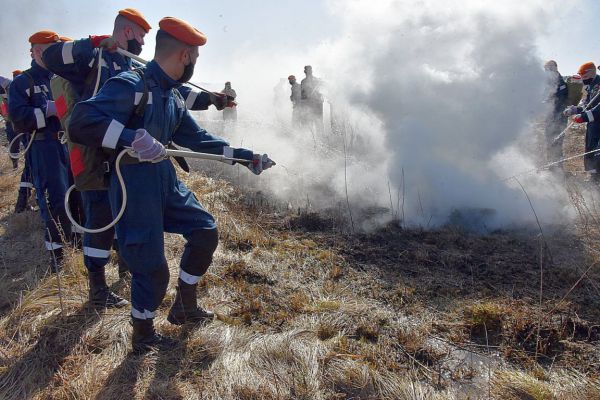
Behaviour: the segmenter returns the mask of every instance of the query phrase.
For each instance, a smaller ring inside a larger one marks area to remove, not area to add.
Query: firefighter
[[[46,226],[45,245],[51,256],[50,267],[51,272],[58,272],[63,256],[63,243],[71,239],[71,228],[65,212],[64,203],[64,196],[68,186],[68,161],[66,149],[59,139],[60,122],[56,115],[56,107],[49,90],[51,73],[46,67],[42,59],[42,52],[51,45],[59,41],[59,37],[54,31],[40,31],[30,36],[32,67],[16,77],[9,88],[9,115],[17,132],[35,132],[33,142],[27,156],[31,169],[39,207]]]
[[[301,82],[301,101],[303,104],[306,111],[306,117],[310,128],[315,129],[317,133],[322,133],[324,129],[323,124],[323,97],[320,91],[320,83],[319,79],[313,76],[312,66],[308,65],[304,67],[304,72],[306,76]]]
[[[545,63],[544,68],[547,74],[549,94],[546,101],[550,108],[547,115],[545,131],[546,140],[547,156],[548,161],[555,161],[561,158],[563,153],[562,148],[563,142],[562,137],[558,140],[553,140],[567,127],[567,120],[562,112],[568,104],[568,90],[566,82],[558,71],[557,64],[555,60],[550,60]]]
[[[189,149],[251,160],[248,167],[256,175],[273,164],[265,155],[253,154],[250,150],[230,148],[225,140],[208,133],[197,124],[185,107],[185,102],[176,89],[191,78],[200,47],[206,43],[206,36],[185,22],[172,17],[166,17],[160,21],[156,39],[155,58],[140,70],[123,73],[107,82],[96,96],[75,106],[70,122],[69,131],[73,141],[89,146],[102,147],[112,150],[131,147],[136,156],[124,158],[121,168],[127,192],[128,205],[116,228],[119,246],[132,274],[131,291],[133,335],[132,342],[134,351],[141,352],[154,347],[171,347],[174,341],[155,332],[153,320],[166,292],[169,279],[169,271],[164,252],[164,231],[184,235],[187,242],[181,260],[176,296],[167,319],[174,324],[211,320],[215,314],[197,306],[196,289],[201,276],[207,271],[218,243],[216,221],[200,204],[193,193],[177,178],[173,164],[164,158],[166,144],[172,142]],[[112,172],[109,190],[113,215],[120,208],[122,196],[117,174]],[[139,99],[145,97],[163,101],[148,101],[138,114]]]
[[[237,110],[236,103],[234,102],[237,96],[236,91],[232,88],[231,84],[228,80],[225,84],[224,88],[221,93],[223,93],[226,97],[229,105],[223,109],[223,120],[228,121],[237,121]]]
[[[288,81],[291,87],[291,91],[290,100],[292,103],[293,110],[292,111],[292,123],[296,126],[300,125],[302,120],[301,89],[300,84],[298,84],[294,75],[290,75],[288,78]]]
[[[578,72],[582,79],[584,85],[585,95],[578,106],[570,106],[565,109],[563,113],[566,116],[575,116],[574,121],[581,123],[587,122],[585,141],[585,153],[589,152],[599,148],[600,132],[600,120],[593,115],[599,102],[600,96],[596,97],[600,91],[600,78],[597,74],[595,63],[589,62],[582,65]],[[584,164],[585,170],[589,172],[593,181],[600,181],[600,157],[597,153],[589,154],[584,157]],[[582,112],[586,107],[588,111]]]

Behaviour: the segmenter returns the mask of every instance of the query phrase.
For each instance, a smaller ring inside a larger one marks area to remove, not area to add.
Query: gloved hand
[[[580,115],[576,115],[572,118],[573,122],[577,123],[579,124],[588,122],[588,119],[586,114],[578,114]]]
[[[269,158],[267,154],[254,154],[252,162],[246,165],[249,170],[253,173],[257,175],[261,174],[263,170],[270,168],[276,163]]]
[[[57,114],[56,106],[54,101],[48,100],[46,103],[46,117],[56,116]]]
[[[166,150],[163,144],[162,144],[155,139],[144,129],[137,129],[135,139],[132,143],[132,148],[136,154],[137,158],[141,161],[159,162],[166,158]]]
[[[573,105],[572,105],[568,107],[563,111],[563,116],[571,116],[575,115],[579,113],[577,107]]]
[[[209,96],[211,104],[215,106],[218,111],[223,110],[227,105],[227,97],[222,93],[209,92]]]
[[[118,46],[116,40],[110,35],[102,35],[98,36],[90,36],[92,47],[96,48],[101,47],[111,52],[115,52]]]

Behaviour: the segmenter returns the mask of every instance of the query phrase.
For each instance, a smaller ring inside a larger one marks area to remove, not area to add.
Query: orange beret
[[[289,77],[288,75],[288,80],[295,79],[296,79],[294,75],[290,75]]]
[[[22,72],[22,71],[17,69],[17,70],[12,71],[13,78],[23,73]]]
[[[137,10],[132,8],[128,8],[120,10],[118,14],[126,18],[132,22],[138,25],[145,30],[147,34],[151,28],[150,24],[146,20],[144,16]]]
[[[578,73],[580,75],[585,75],[586,72],[594,71],[596,68],[594,63],[592,62],[588,62],[584,64],[579,68]]]
[[[59,41],[59,35],[56,33],[52,31],[40,31],[36,33],[35,33],[29,37],[29,42],[32,44],[45,44],[57,42]]]
[[[64,36],[60,36],[59,39],[62,42],[69,42],[73,41],[73,39],[69,37]]]
[[[185,21],[172,17],[166,17],[160,20],[159,25],[160,29],[182,42],[191,46],[202,46],[207,42],[207,38],[204,34],[193,27]]]

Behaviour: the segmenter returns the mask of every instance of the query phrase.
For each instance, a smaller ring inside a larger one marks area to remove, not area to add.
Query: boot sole
[[[169,314],[167,317],[167,321],[172,324],[175,325],[179,325],[177,326],[183,325],[187,323],[194,323],[192,324],[201,323],[205,323],[214,320],[214,315],[212,316],[208,316],[203,318],[189,319],[184,319],[182,320],[173,316]]]

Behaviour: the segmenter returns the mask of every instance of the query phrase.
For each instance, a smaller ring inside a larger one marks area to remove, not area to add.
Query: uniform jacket
[[[46,117],[46,113],[47,101],[52,100],[52,96],[49,89],[52,72],[41,67],[33,60],[30,69],[19,75],[15,78],[9,88],[9,114],[14,127],[17,132],[31,132],[35,130],[40,133],[54,134],[60,130],[60,121],[56,116]],[[29,77],[33,78],[33,83]],[[32,88],[34,93],[30,93]]]

